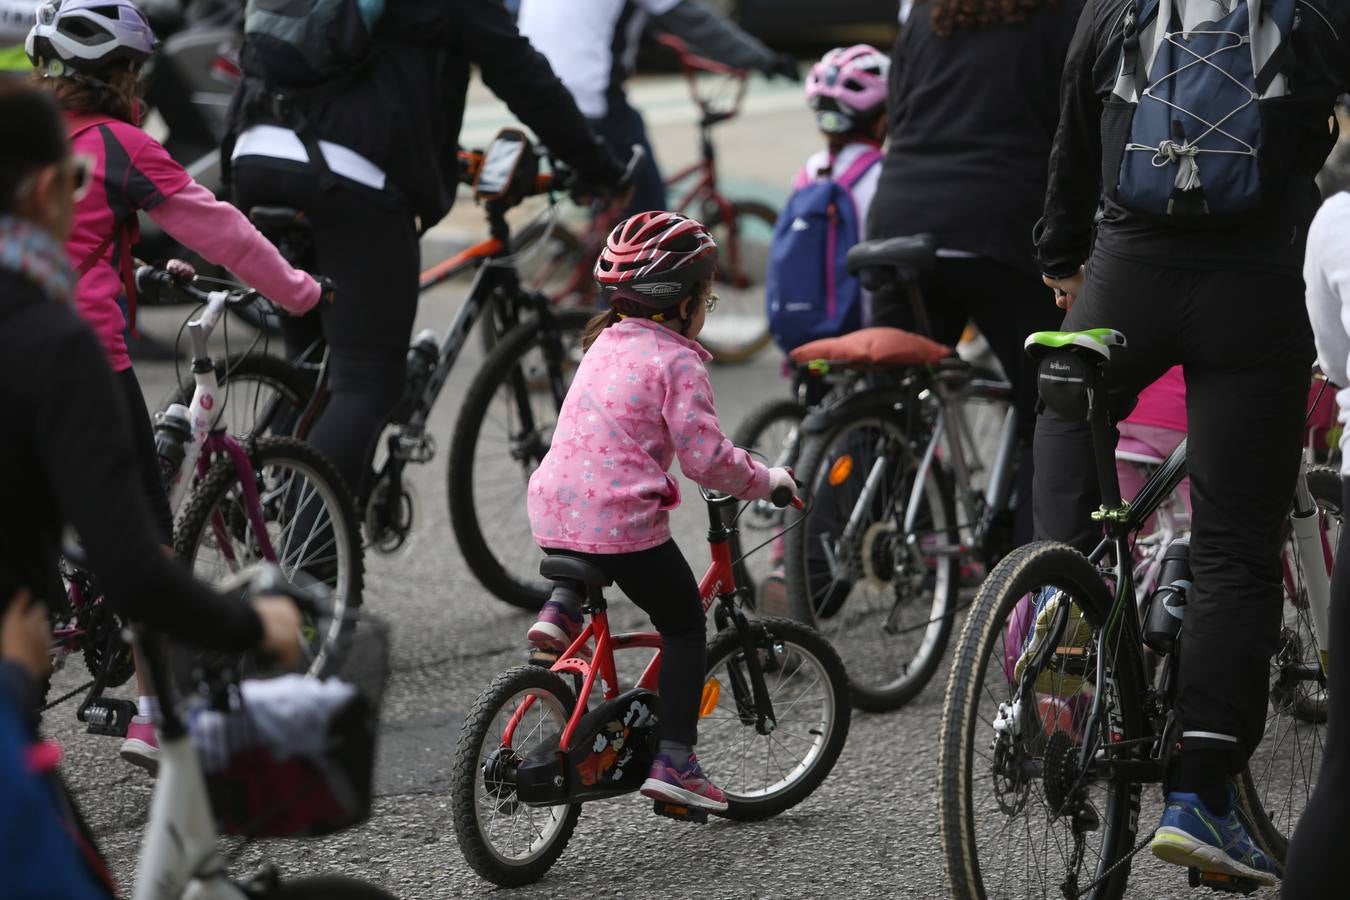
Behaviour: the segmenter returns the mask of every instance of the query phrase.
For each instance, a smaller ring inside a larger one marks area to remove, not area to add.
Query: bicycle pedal
[[[1254,879],[1241,877],[1219,872],[1203,872],[1195,868],[1189,868],[1188,874],[1189,883],[1192,888],[1206,887],[1213,891],[1231,893],[1250,894],[1259,889],[1262,885]]]
[[[653,810],[656,814],[680,821],[702,824],[707,822],[708,814],[706,810],[688,806],[673,804],[658,800],[653,800]]]
[[[551,668],[558,660],[561,654],[556,651],[537,648],[532,648],[528,654],[528,664],[545,668]]]
[[[82,709],[79,718],[87,724],[87,733],[115,737],[125,737],[131,720],[137,713],[137,704],[131,700],[101,698]]]

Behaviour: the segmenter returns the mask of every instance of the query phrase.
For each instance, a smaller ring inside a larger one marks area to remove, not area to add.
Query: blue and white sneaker
[[[1268,855],[1255,844],[1238,814],[1236,800],[1230,789],[1230,812],[1222,817],[1211,812],[1195,793],[1169,792],[1161,822],[1151,842],[1151,850],[1156,857],[1167,862],[1205,872],[1216,872],[1253,880],[1265,886],[1274,886],[1279,879],[1275,865]]]

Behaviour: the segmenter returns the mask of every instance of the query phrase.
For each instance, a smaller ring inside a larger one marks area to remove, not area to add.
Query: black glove
[[[801,78],[798,61],[795,57],[787,53],[779,53],[774,58],[762,71],[768,78],[780,77],[795,82],[800,82]]]
[[[319,305],[330,304],[334,302],[337,291],[336,283],[332,279],[327,276],[316,276],[316,280],[319,284],[321,289]]]

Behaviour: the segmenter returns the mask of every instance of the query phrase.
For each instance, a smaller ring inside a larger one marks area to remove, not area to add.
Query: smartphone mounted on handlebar
[[[478,199],[489,202],[524,196],[534,193],[538,172],[538,156],[534,151],[528,136],[521,129],[505,128],[498,132],[484,154],[473,184],[474,193]]]

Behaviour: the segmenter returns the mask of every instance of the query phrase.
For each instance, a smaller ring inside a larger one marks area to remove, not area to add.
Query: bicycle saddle
[[[302,211],[293,208],[274,206],[254,206],[248,212],[248,219],[263,233],[282,232],[293,229],[308,232],[312,230],[309,220]]]
[[[865,241],[857,244],[849,250],[846,260],[848,270],[855,275],[867,269],[881,269],[914,271],[932,268],[936,259],[937,239],[930,233],[884,239]]]
[[[1035,332],[1027,337],[1024,344],[1025,351],[1034,359],[1041,359],[1051,350],[1080,348],[1098,356],[1103,363],[1111,359],[1112,347],[1126,347],[1126,338],[1121,332],[1108,328],[1095,328],[1087,330],[1074,332]]]
[[[540,564],[540,574],[551,581],[572,581],[581,582],[589,588],[603,588],[612,584],[612,580],[597,566],[578,557],[566,555],[548,555]]]

